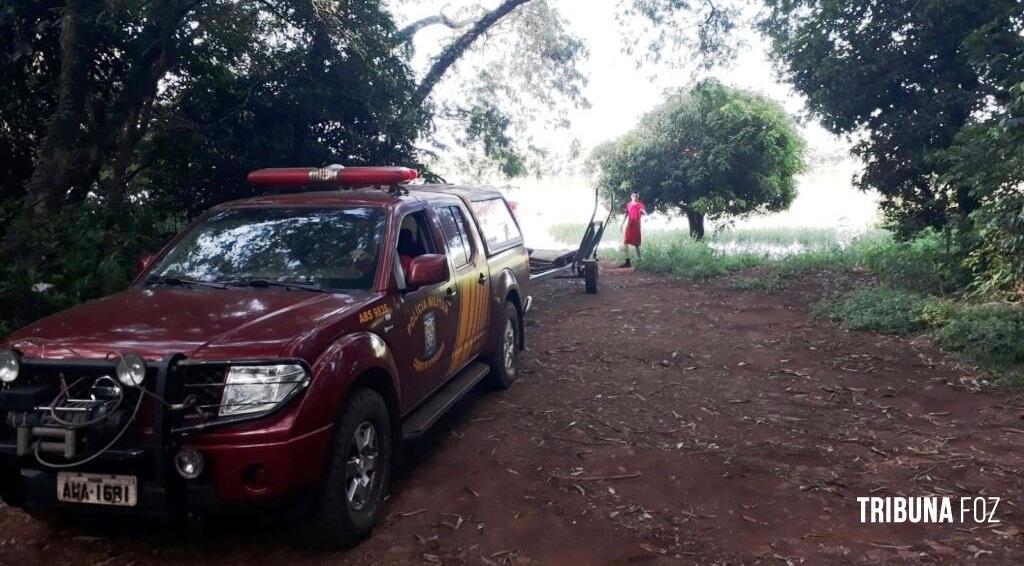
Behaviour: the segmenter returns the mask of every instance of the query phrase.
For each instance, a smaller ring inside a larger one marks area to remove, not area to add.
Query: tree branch
[[[530,0],[505,0],[498,7],[484,15],[468,30],[445,48],[434,61],[431,67],[421,83],[416,88],[412,96],[411,102],[414,107],[421,106],[447,71],[481,35],[507,15]]]
[[[468,18],[461,20],[454,20],[443,12],[448,8],[447,4],[441,8],[439,14],[426,17],[411,23],[404,27],[398,32],[398,36],[401,42],[405,43],[411,41],[418,32],[427,27],[442,24],[451,29],[456,29],[464,27],[474,22],[474,18]]]

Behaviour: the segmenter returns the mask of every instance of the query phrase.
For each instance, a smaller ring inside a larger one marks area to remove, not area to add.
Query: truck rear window
[[[521,232],[504,199],[500,198],[472,202],[471,207],[480,227],[489,256],[514,246],[522,242]]]

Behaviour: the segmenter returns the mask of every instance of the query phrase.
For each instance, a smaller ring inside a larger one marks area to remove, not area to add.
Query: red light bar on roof
[[[314,185],[347,186],[352,187],[374,185],[392,185],[410,181],[418,177],[415,170],[403,167],[343,167],[338,164],[322,168],[274,168],[257,170],[249,173],[247,179],[250,184],[264,186],[297,186]]]

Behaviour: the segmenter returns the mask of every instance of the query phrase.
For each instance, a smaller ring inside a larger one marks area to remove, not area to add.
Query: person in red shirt
[[[645,206],[640,200],[640,194],[634,191],[631,195],[630,200],[625,207],[625,214],[623,221],[625,224],[624,241],[623,246],[625,254],[625,261],[618,267],[631,267],[631,262],[629,252],[629,245],[635,248],[638,261],[642,258],[640,249],[641,241],[641,217],[646,214]]]

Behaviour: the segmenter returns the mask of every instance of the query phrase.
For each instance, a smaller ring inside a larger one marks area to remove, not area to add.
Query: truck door
[[[446,373],[450,376],[459,371],[479,354],[486,334],[490,308],[491,286],[486,258],[470,233],[467,213],[459,204],[434,206],[448,250],[453,275],[460,300],[454,347]]]
[[[408,214],[401,220],[395,253],[395,272],[399,289],[395,301],[395,324],[385,337],[402,374],[403,410],[411,408],[446,381],[451,355],[454,348],[461,300],[454,271],[447,282],[409,290],[405,285],[405,270],[412,259],[423,254],[448,254],[435,224],[427,215],[426,210]]]

